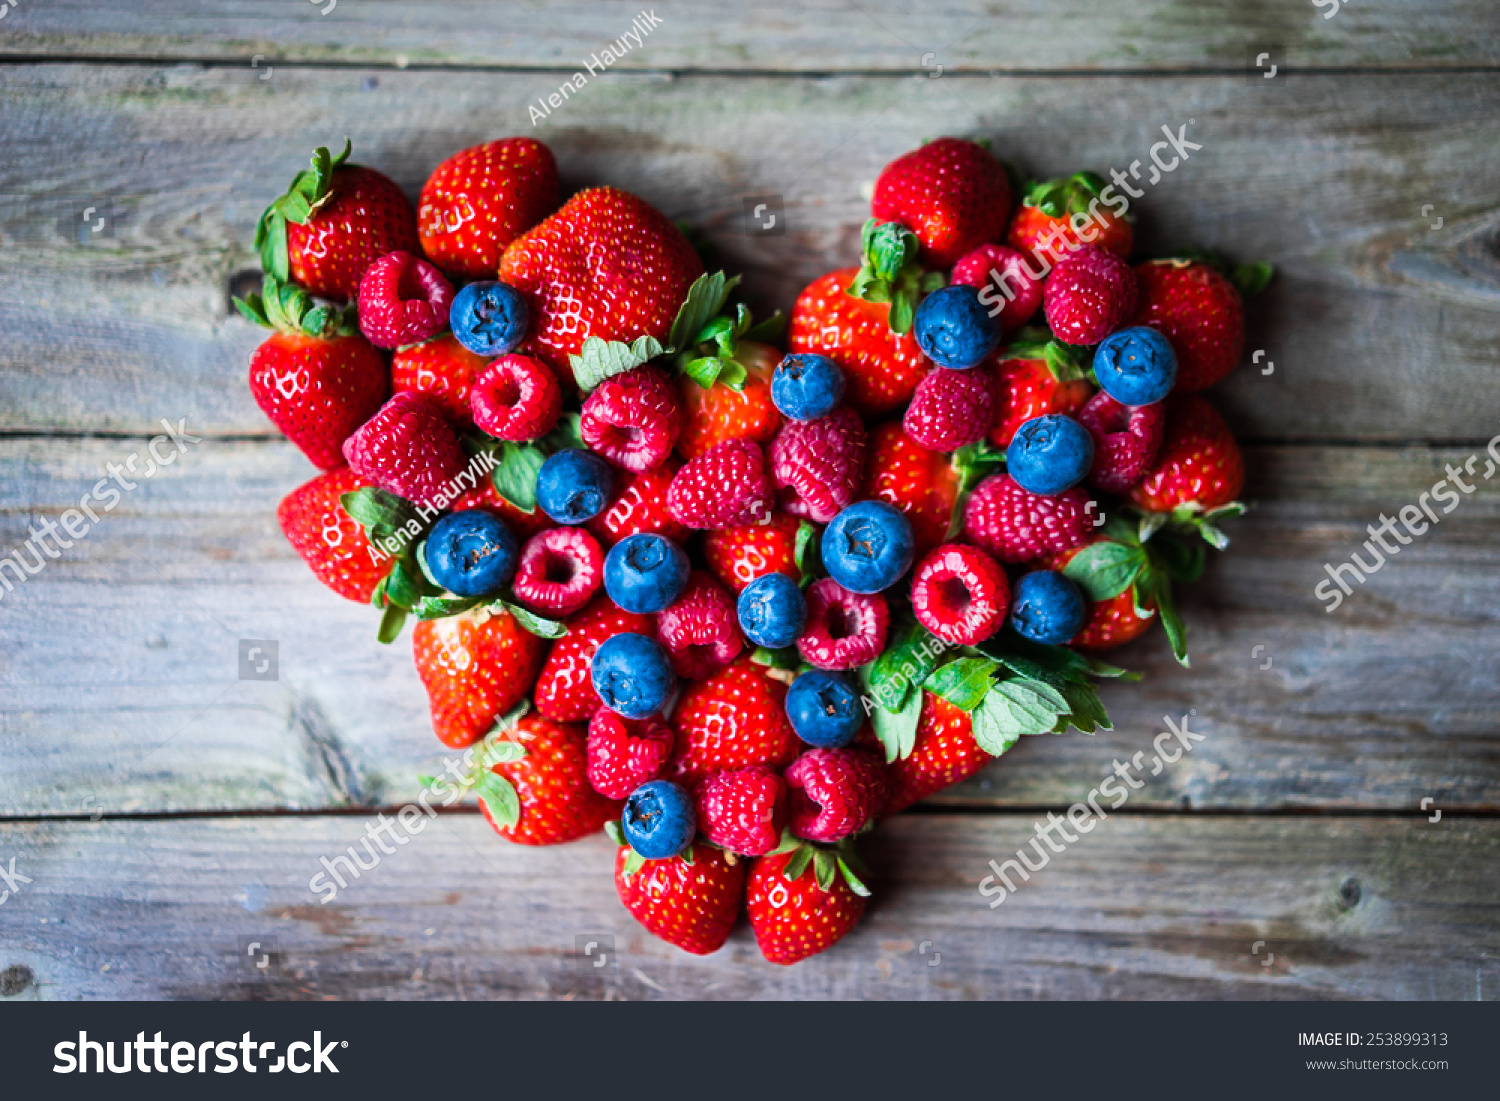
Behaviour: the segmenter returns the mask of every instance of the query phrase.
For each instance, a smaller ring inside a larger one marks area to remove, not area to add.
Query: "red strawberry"
[[[476,378],[469,396],[469,409],[477,428],[498,439],[519,442],[534,440],[552,431],[561,416],[562,397],[560,388],[550,369],[535,357],[513,353],[499,358]]]
[[[686,460],[696,458],[722,442],[742,438],[765,444],[774,437],[784,419],[771,400],[770,382],[781,356],[776,349],[758,342],[744,341],[737,344],[733,359],[747,372],[747,379],[738,391],[720,381],[706,389],[686,375],[679,376],[677,384],[683,415],[683,428],[677,444],[678,451]]]
[[[522,550],[512,583],[512,590],[517,600],[528,607],[545,615],[570,615],[584,605],[603,584],[604,554],[598,543],[588,532],[576,527],[558,527],[537,533],[528,539]]]
[[[1095,446],[1094,460],[1088,479],[1091,486],[1109,493],[1124,493],[1139,482],[1154,459],[1162,439],[1164,414],[1162,403],[1139,407],[1124,406],[1102,391],[1091,398],[1078,415],[1078,419],[1089,431]]]
[[[364,529],[340,505],[340,496],[366,487],[370,484],[346,467],[317,476],[288,494],[278,506],[277,517],[285,536],[320,581],[347,599],[369,604],[377,583],[389,573],[394,559],[374,550]]]
[[[825,354],[843,369],[847,385],[845,401],[865,418],[880,417],[897,409],[910,398],[920,380],[933,365],[921,351],[911,331],[897,334],[889,326],[890,305],[868,302],[846,293],[860,269],[845,267],[813,281],[799,296],[790,317],[789,338],[791,352]]]
[[[773,480],[778,489],[777,504],[787,514],[826,524],[853,501],[863,477],[867,434],[858,415],[846,407],[840,407],[822,417],[805,421],[790,421],[783,425],[769,449]]]
[[[1044,309],[1048,324],[1058,339],[1074,345],[1094,345],[1122,326],[1135,310],[1138,295],[1136,276],[1130,267],[1116,255],[1096,246],[1084,246],[1061,260],[1053,270],[1044,290]]]
[[[934,451],[951,452],[984,439],[994,422],[998,387],[989,371],[981,366],[971,370],[952,370],[940,367],[934,368],[920,383],[903,419],[903,427],[907,436],[923,447]]]
[[[911,586],[912,609],[918,621],[939,638],[955,645],[974,646],[990,637],[1003,625],[1010,604],[1010,591],[1006,574],[999,564],[977,547],[949,543],[934,550],[917,565]]]
[[[702,273],[702,264],[686,237],[660,211],[633,195],[605,186],[578,192],[559,211],[508,245],[501,259],[499,277],[525,295],[532,312],[532,328],[527,347],[547,361],[561,379],[572,380],[569,356],[578,355],[587,337],[630,342],[644,334],[666,343],[673,320],[693,281]]]
[[[921,260],[929,266],[947,268],[976,246],[999,238],[1011,209],[1010,184],[1004,168],[983,145],[947,136],[934,140],[888,164],[877,179],[872,200],[872,215],[881,222],[897,222],[912,230],[921,244]]]
[[[716,951],[724,945],[737,919],[744,888],[745,864],[708,845],[695,844],[690,863],[680,857],[642,862],[632,871],[632,851],[627,845],[618,849],[615,865],[615,883],[622,904],[650,933],[692,954],[705,955]]]
[[[426,256],[453,277],[467,279],[493,278],[505,247],[555,209],[558,203],[558,174],[554,157],[546,145],[528,137],[513,137],[470,147],[448,157],[434,171],[422,188],[417,213],[421,246]]]
[[[752,863],[746,889],[746,901],[750,922],[763,956],[771,963],[790,965],[827,949],[856,927],[865,909],[866,899],[852,889],[837,869],[809,871],[808,864],[824,859],[832,860],[832,854],[823,849],[809,861],[798,851],[756,858]],[[791,874],[799,857],[803,861],[797,875]],[[820,876],[826,879],[826,887],[820,881]]]
[[[1092,389],[1086,381],[1061,382],[1042,358],[1019,358],[1007,356],[993,370],[999,389],[996,420],[989,439],[999,447],[1008,447],[1017,429],[1026,421],[1038,416],[1055,413],[1075,415],[1089,399]]]
[[[657,636],[666,649],[678,674],[689,679],[701,680],[720,670],[736,658],[745,645],[738,621],[735,600],[706,573],[694,569],[684,591],[676,602],[658,614]]]
[[[788,794],[788,814],[793,835],[813,841],[833,843],[852,835],[864,827],[881,807],[885,796],[884,765],[874,754],[859,748],[819,748],[808,749],[784,773]]]
[[[737,594],[756,578],[772,572],[780,572],[796,580],[800,577],[795,558],[796,536],[802,521],[777,511],[771,517],[769,523],[758,523],[720,529],[706,533],[703,544],[705,560],[717,578]]]
[[[945,539],[958,500],[960,476],[946,455],[921,446],[906,433],[900,423],[891,422],[873,431],[862,498],[883,500],[900,509],[912,524],[916,557],[920,557]]]
[[[676,462],[669,458],[661,466],[649,471],[621,476],[616,479],[619,489],[608,507],[585,526],[608,548],[634,533],[655,533],[679,543],[687,536],[688,529],[673,518],[667,507],[667,492],[678,469]]]
[[[803,660],[821,669],[834,670],[849,670],[873,661],[885,648],[890,622],[889,608],[882,594],[861,594],[848,591],[832,578],[824,578],[812,584],[806,591],[807,617],[805,628],[796,645]]]
[[[397,392],[422,392],[438,401],[451,421],[460,428],[466,428],[473,423],[470,402],[470,390],[475,379],[484,371],[491,361],[464,348],[450,332],[444,332],[429,341],[397,349],[392,356],[391,367],[392,387]]]
[[[1157,618],[1154,614],[1143,617],[1137,613],[1132,589],[1128,587],[1109,599],[1090,602],[1089,615],[1084,627],[1068,644],[1074,647],[1093,650],[1107,649],[1135,639],[1145,632]],[[1061,571],[1084,547],[1079,547],[1043,559],[1040,564],[1041,568]],[[1156,600],[1147,595],[1143,603],[1146,611],[1155,613]],[[1090,541],[1089,545],[1099,542],[1114,542],[1101,536]]]
[[[743,657],[707,680],[686,684],[672,719],[677,738],[669,777],[690,787],[712,772],[758,764],[779,769],[794,760],[801,745],[784,712],[787,685],[769,676],[765,667]]]
[[[974,740],[970,715],[942,698],[924,690],[914,747],[910,756],[887,762],[888,791],[881,815],[890,816],[942,789],[976,774],[992,759]]]
[[[1126,260],[1133,246],[1133,227],[1124,215],[1124,208],[1106,204],[1098,197],[1107,185],[1095,173],[1079,173],[1071,177],[1055,179],[1031,185],[1009,228],[1006,241],[1011,247],[1030,253],[1042,275],[1068,253],[1088,244],[1099,246]]]
[[[347,318],[314,305],[304,290],[266,278],[263,293],[235,303],[247,320],[276,330],[251,355],[248,384],[255,401],[271,422],[319,468],[327,471],[344,465],[341,449],[344,441],[379,409],[389,393],[389,375],[383,355],[350,328]]]
[[[1142,479],[1130,492],[1130,501],[1146,511],[1168,512],[1187,507],[1207,512],[1233,503],[1243,487],[1245,473],[1242,455],[1232,433],[1218,412],[1203,398],[1193,394],[1173,395],[1164,403],[1166,417],[1162,444],[1155,460]]]
[[[478,786],[482,815],[500,835],[513,842],[531,845],[561,844],[596,832],[620,813],[620,804],[598,794],[588,783],[586,742],[582,729],[575,725],[558,723],[529,714],[495,740],[498,746],[517,745],[525,752],[517,758],[493,764]]]
[[[1028,561],[1050,551],[1061,551],[1084,544],[1094,527],[1086,509],[1089,498],[1083,489],[1076,487],[1056,496],[1038,496],[1023,489],[1007,474],[996,474],[980,483],[967,503],[964,518],[964,536],[1002,562],[1015,563]]]
[[[265,271],[281,282],[293,281],[315,296],[340,301],[355,299],[365,270],[378,259],[393,252],[419,253],[415,216],[411,204],[395,182],[373,169],[345,163],[350,152],[348,142],[336,158],[321,146],[314,154],[311,168],[298,173],[288,191],[262,215],[254,238]]]
[[[998,318],[1004,331],[1014,331],[1025,325],[1042,305],[1044,285],[1040,274],[1034,272],[1028,263],[1029,257],[1016,249],[994,244],[984,244],[965,255],[954,265],[951,275],[952,284],[980,287],[979,300],[993,312],[996,306],[1000,307]]]
[[[1206,263],[1182,260],[1157,260],[1136,266],[1141,296],[1131,324],[1154,327],[1168,337],[1178,358],[1178,371],[1174,391],[1197,391],[1213,385],[1231,373],[1242,358],[1244,346],[1244,306],[1236,286]]]
[[[588,447],[619,467],[635,472],[643,472],[660,466],[675,446],[681,430],[683,419],[675,388],[665,373],[657,367],[644,365],[606,379],[591,393],[583,405],[580,427],[582,437]]]
[[[447,327],[453,288],[434,265],[399,250],[382,257],[368,267],[360,283],[358,299],[359,324],[362,332],[375,346],[391,349],[427,340]]]
[[[351,467],[376,485],[421,506],[442,506],[450,489],[457,487],[457,478],[467,464],[457,438],[437,401],[419,393],[399,392],[345,442],[343,451]]]
[[[456,748],[468,746],[488,732],[499,718],[517,704],[533,684],[541,657],[541,640],[520,627],[511,615],[479,608],[451,617],[419,622],[414,629],[413,640],[415,665],[429,697],[434,730],[443,744]]]
[[[551,526],[552,522],[543,510],[537,509],[530,513],[523,512],[502,497],[495,488],[490,478],[480,477],[476,485],[463,493],[451,503],[451,510],[456,511],[482,507],[493,511],[502,518],[519,540],[523,541]]]
[[[639,786],[661,776],[673,747],[673,732],[658,714],[642,720],[633,720],[601,707],[589,720],[587,746],[589,781],[596,791],[608,798],[624,800]]]
[[[566,621],[568,632],[552,644],[535,683],[535,702],[539,714],[563,722],[587,720],[601,705],[590,679],[589,672],[594,653],[606,639],[622,633],[654,634],[653,617],[624,612],[607,595],[600,593],[582,610]]]
[[[676,521],[690,528],[711,529],[737,526],[762,520],[769,516],[774,499],[774,487],[760,446],[749,440],[731,440],[719,445],[683,466],[674,477],[667,493],[667,508]]]
[[[718,772],[706,778],[695,791],[699,828],[707,839],[725,850],[744,856],[761,856],[778,846],[786,816],[786,784],[776,772],[763,764]]]

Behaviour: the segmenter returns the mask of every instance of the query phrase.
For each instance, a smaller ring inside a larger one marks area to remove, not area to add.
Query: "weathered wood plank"
[[[861,926],[833,950],[788,969],[764,963],[745,924],[711,957],[692,957],[645,934],[617,902],[610,874],[611,845],[602,837],[544,850],[500,842],[477,815],[443,815],[323,906],[307,884],[321,864],[365,834],[364,816],[0,825],[0,852],[30,879],[0,910],[0,967],[25,966],[36,981],[22,996],[41,998],[349,999],[400,998],[854,998],[1493,999],[1500,986],[1495,878],[1500,869],[1500,826],[1491,821],[1260,819],[1115,816],[1065,848],[994,910],[977,890],[991,859],[1005,860],[1035,836],[1032,815],[903,818],[878,829],[865,843],[876,896]],[[602,968],[582,947],[612,937],[615,956]],[[253,941],[278,954],[256,972],[247,949]]]
[[[1044,5],[953,0],[917,6],[894,3],[685,3],[666,0],[649,9],[662,21],[617,63],[619,68],[697,70],[917,71],[940,64],[948,70],[1170,70],[1244,67],[1261,50],[1274,50],[1282,66],[1454,66],[1497,63],[1496,12],[1481,0],[1446,0],[1418,5],[1393,0],[1247,5],[1229,0],[1192,4],[1163,0],[1121,5],[1101,0],[1062,0]],[[632,0],[512,5],[501,17],[479,0],[442,3],[316,0],[310,5],[264,0],[234,0],[205,7],[181,0],[110,9],[78,0],[50,0],[14,7],[1,29],[0,54],[59,57],[135,57],[240,60],[259,52],[273,59],[399,65],[490,65],[524,68],[570,68],[627,32],[643,8]]]
[[[275,526],[275,502],[311,472],[286,443],[208,441],[133,492],[86,538],[16,591],[0,594],[0,815],[334,807],[411,799],[419,776],[441,763],[405,638],[390,648],[375,643],[373,611],[333,597],[298,562]],[[1412,811],[1426,795],[1448,808],[1500,808],[1500,753],[1493,735],[1500,694],[1493,672],[1500,635],[1494,612],[1500,499],[1488,485],[1384,567],[1331,616],[1313,594],[1325,562],[1343,562],[1382,512],[1392,514],[1468,456],[1460,450],[1255,447],[1249,453],[1255,511],[1232,525],[1234,544],[1183,601],[1194,653],[1193,669],[1179,669],[1154,635],[1117,652],[1121,661],[1146,673],[1143,683],[1104,688],[1117,730],[1096,736],[1028,739],[974,781],[941,797],[948,803],[1002,806],[1073,803],[1119,759],[1147,749],[1164,718],[1193,710],[1208,740],[1136,794],[1134,805],[1167,808],[1368,807]],[[0,549],[17,546],[41,516],[55,517],[139,445],[129,440],[13,440],[0,441]],[[279,642],[279,681],[239,681],[240,638]]]
[[[640,192],[672,214],[706,227],[728,268],[744,271],[753,297],[785,309],[809,279],[853,258],[866,205],[859,192],[884,163],[925,136],[947,131],[985,134],[1030,173],[1051,174],[1088,166],[1129,168],[1171,124],[1204,146],[1139,200],[1141,251],[1199,243],[1278,264],[1280,276],[1252,311],[1250,350],[1263,349],[1274,375],[1244,369],[1223,392],[1238,429],[1259,439],[1471,439],[1490,437],[1490,415],[1471,395],[1491,389],[1500,324],[1500,272],[1486,259],[1496,223],[1491,183],[1500,173],[1500,75],[1452,75],[1051,79],[949,75],[935,79],[619,75],[597,78],[534,131],[555,145],[569,185],[606,182]],[[443,155],[488,136],[529,131],[527,103],[556,88],[556,73],[369,72],[280,68],[265,82],[247,68],[44,65],[0,69],[0,242],[0,327],[0,424],[10,429],[143,431],[160,416],[188,411],[211,433],[270,433],[243,385],[244,363],[257,335],[228,311],[228,279],[253,263],[248,247],[255,218],[315,144],[351,134],[358,158],[392,173],[412,194]],[[745,197],[781,196],[785,236],[745,237]],[[87,209],[107,221],[98,235],[80,228]]]

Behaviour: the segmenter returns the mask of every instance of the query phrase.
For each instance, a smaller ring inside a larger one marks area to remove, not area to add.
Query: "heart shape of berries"
[[[1015,205],[1009,173],[982,143],[943,137],[892,161],[877,180],[858,264],[815,279],[784,315],[757,321],[736,295],[739,277],[708,271],[682,230],[636,195],[596,186],[560,202],[556,161],[542,142],[514,137],[461,151],[437,167],[414,207],[388,177],[321,148],[257,226],[264,288],[236,305],[272,333],[251,355],[249,387],[268,418],[324,472],[284,498],[277,516],[290,543],[329,589],[380,610],[379,641],[390,644],[412,618],[414,655],[439,740],[462,755],[464,782],[434,788],[449,805],[472,790],[497,833],[523,845],[564,843],[605,829],[619,845],[613,873],[621,902],[650,932],[694,954],[718,950],[744,911],[766,960],[787,965],[829,948],[858,923],[870,893],[854,844],[881,819],[977,772],[1025,735],[1109,729],[1097,680],[1135,677],[1098,656],[1161,623],[1172,653],[1187,666],[1186,632],[1172,590],[1201,576],[1208,547],[1226,547],[1220,521],[1242,511],[1243,458],[1225,422],[1202,394],[1242,360],[1245,295],[1264,288],[1271,270],[1196,253],[1135,263],[1129,199],[1089,171],[1029,185]]]

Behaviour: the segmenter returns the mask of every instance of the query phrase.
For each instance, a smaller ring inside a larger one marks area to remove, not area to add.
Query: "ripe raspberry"
[[[744,641],[738,622],[735,600],[706,573],[696,570],[691,573],[687,587],[677,601],[658,614],[658,637],[667,650],[678,675],[696,680],[704,679],[731,663],[743,649]]]
[[[394,395],[370,420],[344,442],[343,453],[351,468],[372,483],[414,503],[428,507],[444,507],[449,493],[458,490],[455,481],[466,465],[458,439],[436,400],[418,392],[401,392]]]
[[[983,439],[992,426],[996,413],[997,387],[994,376],[983,366],[972,370],[954,370],[938,367],[929,372],[919,385],[903,419],[903,430],[918,444],[932,451],[951,452]]]
[[[852,669],[874,660],[885,648],[890,618],[890,614],[884,597],[878,593],[868,595],[851,593],[829,577],[810,585],[806,593],[808,608],[807,622],[797,647],[804,660],[819,668],[830,670]]]
[[[775,491],[760,446],[751,440],[735,439],[721,444],[683,466],[673,479],[667,494],[668,509],[674,519],[690,528],[717,529],[763,521],[769,516]]]
[[[961,258],[952,268],[951,283],[982,288],[988,286],[993,289],[987,294],[981,288],[980,301],[992,309],[997,304],[1002,306],[998,318],[1004,330],[1012,331],[1025,325],[1042,305],[1044,284],[1040,278],[1034,278],[1028,265],[1029,257],[1015,249],[995,244],[983,244]]]
[[[644,533],[657,534],[675,542],[683,542],[689,530],[673,518],[666,507],[667,491],[679,467],[675,460],[670,458],[655,469],[618,478],[619,488],[615,497],[602,513],[587,522],[586,527],[599,538],[602,545],[609,547],[631,535]]]
[[[1124,493],[1141,480],[1154,460],[1161,443],[1165,416],[1162,403],[1138,407],[1124,406],[1102,391],[1092,398],[1078,414],[1078,418],[1094,439],[1095,456],[1088,480],[1090,485],[1104,492]]]
[[[917,567],[911,589],[911,599],[915,617],[936,636],[955,645],[974,645],[993,635],[1004,622],[1010,599],[1009,584],[1004,570],[987,554],[976,547],[948,543],[934,550]]]
[[[524,544],[512,586],[513,592],[519,602],[539,613],[566,616],[582,607],[602,585],[604,555],[597,541],[586,532],[576,527],[558,527],[534,535]]]
[[[778,489],[778,505],[788,514],[826,524],[852,502],[862,479],[866,446],[866,433],[860,418],[848,407],[840,407],[823,417],[806,421],[789,421],[783,425],[769,449],[773,479]]]
[[[660,368],[646,365],[606,379],[590,394],[582,408],[581,435],[588,446],[616,465],[634,472],[643,472],[659,466],[675,446],[683,421],[675,387]]]
[[[399,251],[390,253],[370,265],[360,281],[358,297],[359,327],[369,341],[379,347],[392,349],[425,341],[446,327],[453,295],[452,286],[433,265],[408,253]]]
[[[1022,489],[1008,474],[997,474],[986,479],[976,488],[964,511],[964,537],[1003,563],[1026,562],[1045,553],[1067,550],[1086,542],[1092,530],[1090,516],[1084,510],[1089,498],[1082,488],[1076,487],[1056,496],[1043,497]]]
[[[513,353],[496,360],[474,382],[469,394],[469,403],[475,425],[497,439],[519,442],[529,441],[545,435],[555,427],[562,410],[561,389],[550,369],[535,357]]]
[[[874,816],[884,802],[886,786],[882,762],[866,749],[848,748],[813,748],[802,754],[783,774],[788,789],[788,815],[792,833],[807,840],[828,843],[836,842],[857,832]]]
[[[639,785],[661,777],[673,745],[673,733],[661,716],[653,715],[641,720],[628,719],[606,708],[599,708],[589,720],[587,744],[587,775],[590,784],[598,793],[612,799],[626,799]]]
[[[696,793],[699,827],[710,841],[729,851],[746,856],[763,855],[778,846],[786,812],[786,783],[771,769],[763,764],[712,774],[698,788]]]
[[[1095,345],[1122,326],[1135,310],[1138,293],[1137,277],[1128,264],[1115,254],[1097,246],[1084,246],[1066,257],[1056,265],[1046,283],[1044,297],[1046,319],[1056,338],[1072,344]]]
[[[795,560],[795,543],[801,520],[776,511],[767,523],[751,524],[709,532],[703,539],[704,556],[710,569],[720,581],[737,594],[758,577],[774,572],[780,572],[795,580],[800,577]]]

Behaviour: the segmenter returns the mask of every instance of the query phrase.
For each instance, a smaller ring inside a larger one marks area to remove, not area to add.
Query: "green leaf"
[[[795,851],[801,846],[802,842],[791,832],[790,828],[784,828],[781,834],[780,840],[776,848],[766,855],[779,855]]]
[[[1062,571],[1064,575],[1078,584],[1091,602],[1105,601],[1126,590],[1147,563],[1147,555],[1141,548],[1125,545],[1107,540],[1102,540],[1087,546],[1072,557]]]
[[[512,827],[519,821],[521,806],[517,792],[511,781],[486,769],[476,782],[475,789],[480,802],[484,804],[494,822],[501,827]]]
[[[373,535],[387,537],[406,527],[411,520],[419,518],[415,509],[402,498],[376,487],[366,487],[340,496],[340,504],[348,515]]]
[[[385,611],[380,622],[377,634],[378,641],[384,644],[391,644],[400,634],[407,615],[406,610],[393,603]]]
[[[1066,647],[1033,642],[1022,637],[1007,625],[994,638],[978,646],[979,650],[1018,672],[1023,668],[1030,670],[1040,669],[1053,676],[1075,679],[1081,679],[1087,670],[1087,660],[1077,652]],[[1028,671],[1023,676],[1035,675]]]
[[[778,310],[769,317],[755,324],[743,333],[742,340],[766,343],[771,343],[779,340],[786,327],[787,321],[787,316]]]
[[[888,712],[900,710],[912,689],[924,682],[935,667],[940,656],[950,647],[930,633],[908,613],[899,613],[889,634],[887,648],[870,666],[869,684],[875,703]]]
[[[1085,372],[1091,361],[1087,347],[1068,344],[1054,339],[1046,344],[1043,352],[1044,358],[1050,371],[1059,382],[1072,382],[1085,378]]]
[[[1024,732],[1023,724],[1014,717],[1008,703],[996,692],[987,695],[985,702],[971,714],[972,736],[980,749],[991,756],[999,756],[1014,746]]]
[[[419,620],[425,621],[457,615],[474,607],[482,602],[482,598],[464,597],[420,597],[409,606],[411,613]]]
[[[682,365],[681,372],[705,389],[710,389],[717,381],[721,372],[730,361],[720,356],[706,356],[692,359]]]
[[[1091,734],[1100,729],[1107,730],[1113,729],[1112,723],[1093,685],[1087,682],[1069,681],[1057,687],[1068,706],[1068,712],[1059,718],[1056,729],[1060,731],[1070,725],[1084,734]]]
[[[269,328],[272,324],[266,314],[262,296],[253,292],[242,299],[236,296],[231,300],[238,312],[247,320],[256,325]]]
[[[987,657],[963,657],[938,667],[923,683],[923,687],[963,710],[970,713],[981,704],[991,686],[992,678],[998,667],[998,663]]]
[[[632,848],[627,852],[623,872],[624,877],[628,880],[638,873],[647,861],[637,851]]]
[[[1089,655],[1083,655],[1090,674],[1097,677],[1116,678],[1128,681],[1137,681],[1141,679],[1141,673],[1130,671]]]
[[[512,741],[491,741],[486,744],[485,755],[485,763],[490,766],[497,764],[513,763],[522,759],[526,756],[526,750],[524,746]]]
[[[903,296],[898,296],[893,299],[889,316],[889,326],[892,332],[899,334],[904,334],[910,331],[914,322],[915,302],[910,298]]]
[[[730,293],[740,282],[740,276],[726,277],[723,271],[699,276],[692,285],[674,320],[669,336],[669,343],[674,349],[685,350],[704,326],[720,312]]]
[[[412,571],[402,559],[398,558],[393,565],[391,571],[387,577],[386,593],[390,601],[397,606],[410,610],[423,598],[422,583],[412,575]]]
[[[1158,512],[1147,512],[1142,514],[1139,522],[1137,538],[1143,543],[1149,540],[1167,522],[1170,514]]]
[[[508,602],[502,602],[504,608],[515,618],[518,624],[530,633],[539,637],[549,639],[557,639],[566,634],[568,629],[564,623],[540,616],[517,604]]]
[[[1268,263],[1258,262],[1239,265],[1234,268],[1230,276],[1231,281],[1243,297],[1251,297],[1259,294],[1267,287],[1273,275],[1273,267]]]
[[[687,865],[691,866],[695,863],[694,845],[690,842],[676,857]]]
[[[875,734],[884,748],[887,762],[908,758],[914,750],[923,699],[921,690],[908,693],[899,709],[893,712],[880,705],[865,705]],[[866,665],[860,669],[862,679],[870,666]]]
[[[799,878],[807,868],[813,857],[814,851],[810,845],[801,845],[793,854],[784,868],[782,874],[787,881],[792,882]]]
[[[794,562],[799,573],[804,574],[808,573],[807,557],[809,550],[816,550],[818,546],[819,528],[810,521],[802,520],[799,524],[795,537],[794,546]]]
[[[497,492],[506,500],[523,512],[532,513],[536,510],[536,485],[537,477],[546,457],[539,447],[529,444],[518,444],[507,441],[503,444],[501,461],[492,472],[492,482]]]
[[[1207,555],[1203,542],[1181,540],[1164,534],[1152,540],[1150,547],[1150,560],[1173,580],[1185,584],[1192,584],[1201,578],[1205,568]]]
[[[549,453],[567,449],[581,449],[586,447],[581,435],[581,415],[577,412],[564,412],[554,429],[536,443],[544,450]]]
[[[996,683],[986,697],[983,705],[974,713],[973,722],[976,742],[987,752],[997,756],[1011,747],[1019,736],[1046,733],[1052,730],[1059,716],[1069,712],[1069,704],[1053,686],[1037,680],[1012,679]]]
[[[1164,576],[1156,576],[1151,586],[1163,627],[1175,658],[1185,667],[1190,666],[1186,637],[1186,627],[1176,609],[1172,594],[1170,581]]]
[[[497,733],[509,730],[515,727],[519,722],[529,711],[532,703],[526,698],[522,698],[518,703],[496,720],[496,726],[490,733]]]
[[[735,360],[731,359],[725,362],[718,379],[719,383],[737,392],[742,392],[749,377],[748,372],[744,366]]]
[[[609,838],[618,846],[625,846],[626,842],[620,822],[614,819],[609,819],[604,826],[604,831]]]
[[[794,670],[800,666],[800,656],[795,646],[789,646],[784,648],[777,649],[758,647],[751,653],[751,660],[764,666],[781,669]]]
[[[605,341],[598,337],[585,338],[581,355],[569,357],[577,385],[582,391],[589,392],[605,380],[635,368],[663,354],[666,350],[653,336],[643,335],[630,344],[617,341]]]
[[[820,890],[827,892],[832,889],[834,879],[838,871],[836,858],[831,851],[821,848],[813,849],[813,861],[815,881]]]
[[[847,886],[857,895],[861,897],[870,897],[870,890],[855,873],[850,863],[841,855],[836,857],[838,871],[842,876]]]

